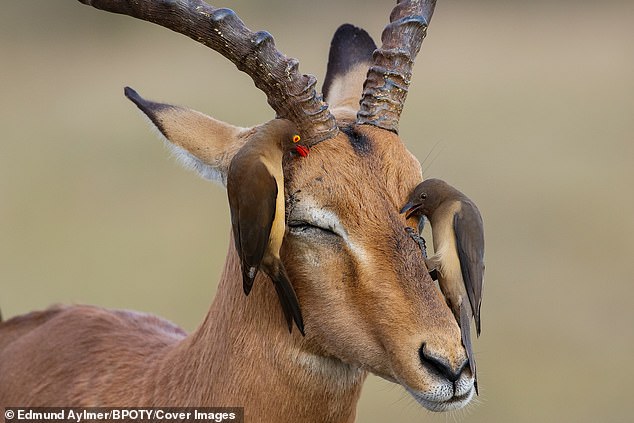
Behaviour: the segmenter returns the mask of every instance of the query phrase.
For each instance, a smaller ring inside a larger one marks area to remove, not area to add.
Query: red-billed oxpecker
[[[282,119],[276,119],[262,126],[239,151],[231,161],[227,179],[227,188],[235,246],[240,258],[243,277],[243,288],[246,295],[250,293],[255,277],[260,269],[269,276],[274,285],[290,331],[294,320],[301,333],[305,334],[299,302],[280,258],[280,250],[285,233],[285,201],[282,162],[284,154],[297,138],[294,125],[289,121]]]
[[[289,120],[276,119],[263,125],[250,137],[248,142],[236,153],[230,164],[226,182],[231,213],[232,225],[236,248],[241,261],[243,277],[243,287],[245,294],[249,295],[258,269],[263,270],[271,279],[274,285],[290,330],[294,320],[301,333],[304,333],[303,321],[297,297],[280,260],[279,252],[285,232],[285,204],[282,162],[284,153],[293,149],[295,156],[299,158],[308,154],[308,148],[297,143],[298,138],[295,126]],[[204,126],[204,122],[198,120],[199,114],[187,113],[184,109],[143,99],[133,88],[125,87],[125,95],[139,107],[166,137],[174,136],[175,128],[165,124],[164,120],[169,113],[189,116],[187,123],[193,127]]]
[[[440,288],[446,299],[461,328],[462,338],[477,387],[476,367],[472,349],[470,333],[470,322],[472,315],[475,320],[477,336],[480,336],[480,310],[482,295],[484,264],[484,242],[483,221],[475,204],[461,192],[440,179],[427,179],[416,187],[401,211],[408,218],[416,216],[422,219],[427,218],[431,223],[434,251],[434,256],[424,259],[430,272],[436,271]]]

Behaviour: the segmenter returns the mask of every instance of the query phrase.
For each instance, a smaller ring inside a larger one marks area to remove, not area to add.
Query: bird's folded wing
[[[457,250],[466,291],[471,305],[476,322],[477,333],[480,334],[480,307],[482,296],[482,291],[484,267],[484,240],[482,219],[476,207],[472,204],[468,202],[462,202],[460,210],[455,213],[454,218],[454,228]]]
[[[268,245],[271,229],[276,211],[276,198],[278,193],[276,181],[263,163],[256,161],[237,169],[231,169],[227,187],[231,212],[232,227],[237,251],[241,260],[244,276],[249,276],[245,282],[250,285],[245,288],[245,292],[249,291],[256,273],[251,274],[250,269],[257,270]],[[238,174],[234,177],[234,171]]]

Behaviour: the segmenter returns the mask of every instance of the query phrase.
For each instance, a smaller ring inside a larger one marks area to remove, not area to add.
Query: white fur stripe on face
[[[369,256],[364,247],[350,239],[350,238],[338,215],[330,210],[320,208],[313,203],[307,202],[307,204],[305,203],[306,208],[300,213],[305,214],[304,220],[318,227],[324,228],[329,230],[340,236],[344,241],[354,256],[361,264],[369,264]]]

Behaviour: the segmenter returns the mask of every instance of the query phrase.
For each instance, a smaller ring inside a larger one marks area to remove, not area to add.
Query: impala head
[[[306,326],[305,348],[313,354],[331,356],[403,385],[427,409],[438,411],[460,408],[469,402],[475,392],[458,325],[442,295],[428,274],[420,249],[404,229],[417,223],[398,213],[422,178],[421,168],[397,134],[399,118],[408,88],[414,59],[419,50],[436,3],[432,1],[399,1],[382,36],[382,47],[377,49],[365,31],[344,24],[333,38],[326,80],[323,89],[329,107],[315,90],[315,77],[299,74],[296,61],[277,52],[269,33],[251,33],[231,11],[214,9],[202,3],[180,12],[198,27],[195,35],[168,18],[142,17],[190,36],[221,52],[252,77],[279,116],[293,123],[310,153],[306,158],[287,153],[284,163],[287,229],[281,256],[299,298]],[[152,121],[180,157],[205,177],[225,184],[228,166],[234,154],[256,133],[266,129],[270,124],[248,129],[234,127],[188,109],[147,101],[128,88],[125,93]],[[91,1],[94,6],[126,14],[131,12],[111,9],[107,1]],[[175,6],[170,2],[156,2],[167,16]],[[236,47],[228,52],[227,44]]]

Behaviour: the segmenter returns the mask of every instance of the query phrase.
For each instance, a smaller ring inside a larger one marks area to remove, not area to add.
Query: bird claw
[[[409,227],[405,227],[405,230],[409,235],[419,246],[421,250],[422,254],[425,259],[427,259],[427,254],[426,243],[423,237],[418,234],[414,229],[408,226]]]
[[[427,255],[426,242],[424,238],[417,233],[414,229],[410,227],[406,227],[405,230],[410,236],[419,246],[421,250],[423,256],[425,260],[428,258]],[[432,280],[438,280],[438,272],[435,268],[428,272]]]

